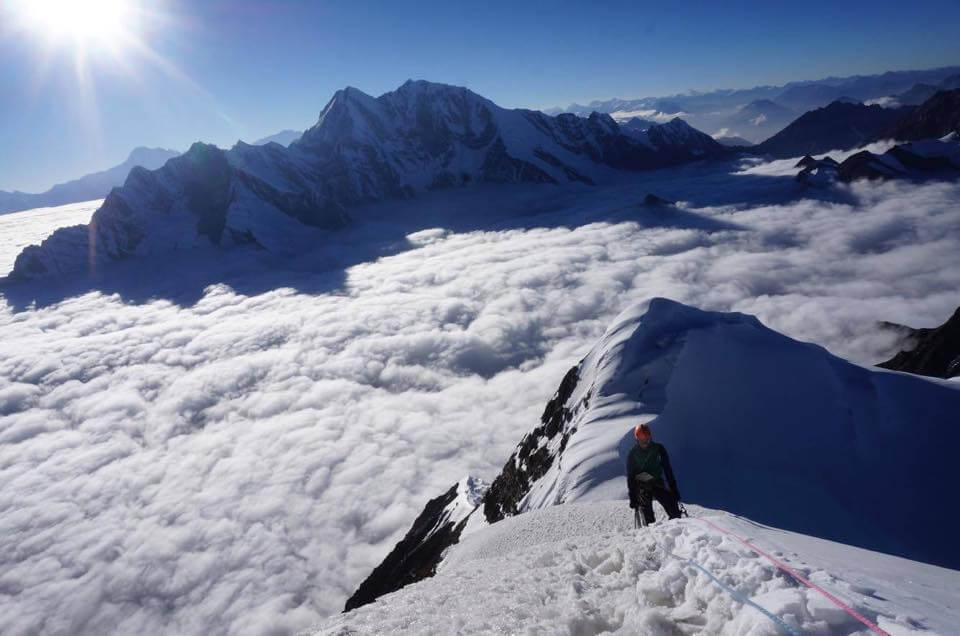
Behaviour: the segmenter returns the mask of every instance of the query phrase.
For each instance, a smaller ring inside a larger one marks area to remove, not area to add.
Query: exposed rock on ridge
[[[473,478],[466,478],[442,495],[429,501],[408,532],[383,561],[363,582],[348,600],[344,612],[374,601],[378,597],[434,574],[445,550],[450,546],[458,542],[460,535],[471,516],[476,510],[486,490],[486,484]]]
[[[937,328],[915,330],[916,344],[911,350],[900,352],[890,360],[876,365],[884,368],[940,378],[950,378],[960,376],[960,308],[958,308],[947,322]]]

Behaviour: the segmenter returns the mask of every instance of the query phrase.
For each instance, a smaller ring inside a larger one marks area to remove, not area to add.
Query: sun
[[[20,10],[24,26],[45,38],[63,43],[64,38],[72,38],[75,42],[84,46],[99,45],[114,47],[127,35],[131,27],[132,13],[129,0],[26,0],[20,3]]]

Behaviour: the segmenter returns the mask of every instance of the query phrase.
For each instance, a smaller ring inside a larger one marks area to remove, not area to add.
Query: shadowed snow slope
[[[21,279],[94,271],[99,264],[130,257],[204,246],[255,243],[269,250],[289,249],[291,241],[310,228],[337,229],[348,223],[346,208],[360,203],[411,196],[419,192],[480,182],[594,183],[615,171],[657,168],[722,154],[727,152],[709,137],[679,121],[650,128],[639,138],[624,134],[609,115],[594,114],[584,120],[574,115],[551,117],[537,111],[504,109],[466,89],[421,81],[409,81],[396,90],[375,98],[351,87],[338,91],[321,113],[319,122],[288,148],[275,143],[255,147],[241,142],[229,151],[200,143],[156,172],[134,169],[121,189],[111,192],[88,226],[61,229],[39,246],[28,247],[17,259],[13,274]]]
[[[633,443],[632,428],[638,421],[655,419],[654,437],[668,447],[685,500],[738,513],[777,526],[955,568],[960,567],[953,522],[957,511],[940,505],[948,486],[956,482],[952,468],[960,434],[955,418],[960,410],[960,387],[901,374],[863,368],[833,356],[819,346],[798,342],[763,326],[755,317],[737,313],[707,312],[661,298],[624,310],[597,345],[564,380],[541,425],[525,438],[492,485],[485,502],[485,515],[491,522],[510,514],[568,502],[627,498],[623,465]]]
[[[692,518],[659,523],[636,532],[624,502],[601,502],[560,506],[531,512],[477,531],[451,549],[435,577],[381,598],[378,602],[333,618],[306,633],[329,635],[388,633],[421,634],[515,633],[534,634],[747,634],[761,636],[784,634],[784,627],[798,634],[866,634],[868,628],[818,592],[801,585],[766,558],[715,527],[736,533],[839,599],[844,604],[892,635],[951,631],[960,620],[960,573],[756,524],[746,519],[691,506]]]

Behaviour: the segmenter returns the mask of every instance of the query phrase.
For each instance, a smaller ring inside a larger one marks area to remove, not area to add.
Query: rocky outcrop
[[[938,92],[917,107],[891,127],[882,132],[881,137],[907,141],[941,138],[951,133],[960,133],[960,88],[952,90],[943,90]]]
[[[887,109],[877,105],[868,106],[843,102],[838,100],[825,107],[810,111],[799,117],[778,133],[761,143],[751,148],[751,152],[779,157],[789,157],[820,154],[834,150],[844,150],[860,147],[877,138],[881,132],[887,130],[911,111],[912,107],[904,107],[896,109]]]
[[[574,414],[568,402],[578,382],[578,367],[573,367],[565,375],[557,392],[548,403],[540,420],[541,424],[524,437],[498,476],[492,483],[483,503],[484,514],[488,522],[492,523],[519,512],[520,503],[529,491],[532,482],[542,477],[565,448],[567,440],[574,430],[566,429]]]
[[[362,583],[346,603],[345,612],[374,601],[381,596],[428,577],[433,576],[445,550],[457,542],[464,527],[476,510],[486,490],[486,484],[474,478],[466,478],[442,495],[429,501],[405,536]]]
[[[905,178],[914,179],[945,178],[952,179],[960,175],[960,140],[955,134],[939,140],[930,140],[900,144],[881,154],[877,154],[865,150],[854,154],[839,164],[830,157],[819,160],[806,156],[795,165],[801,169],[796,178],[806,185],[823,186],[839,181],[848,183],[859,179],[888,179]]]
[[[883,368],[939,378],[950,378],[960,376],[960,307],[948,321],[939,327],[932,329],[911,330],[909,336],[913,346],[910,350],[897,353],[892,359],[876,365]]]

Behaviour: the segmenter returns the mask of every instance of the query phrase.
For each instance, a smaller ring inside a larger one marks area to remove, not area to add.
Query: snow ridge
[[[637,305],[620,314],[597,345],[568,376],[555,399],[562,398],[556,426],[540,426],[524,438],[491,488],[484,507],[489,522],[508,515],[570,502],[626,499],[623,463],[633,443],[632,428],[641,421],[652,423],[655,439],[667,445],[684,499],[726,510],[780,527],[951,567],[960,566],[950,531],[943,525],[943,513],[934,485],[950,483],[951,448],[960,438],[954,419],[960,407],[959,387],[901,374],[865,369],[835,357],[818,346],[798,342],[764,327],[756,318],[744,314],[707,312],[664,299],[653,299],[648,306]],[[898,514],[889,514],[890,501],[897,501]]]

